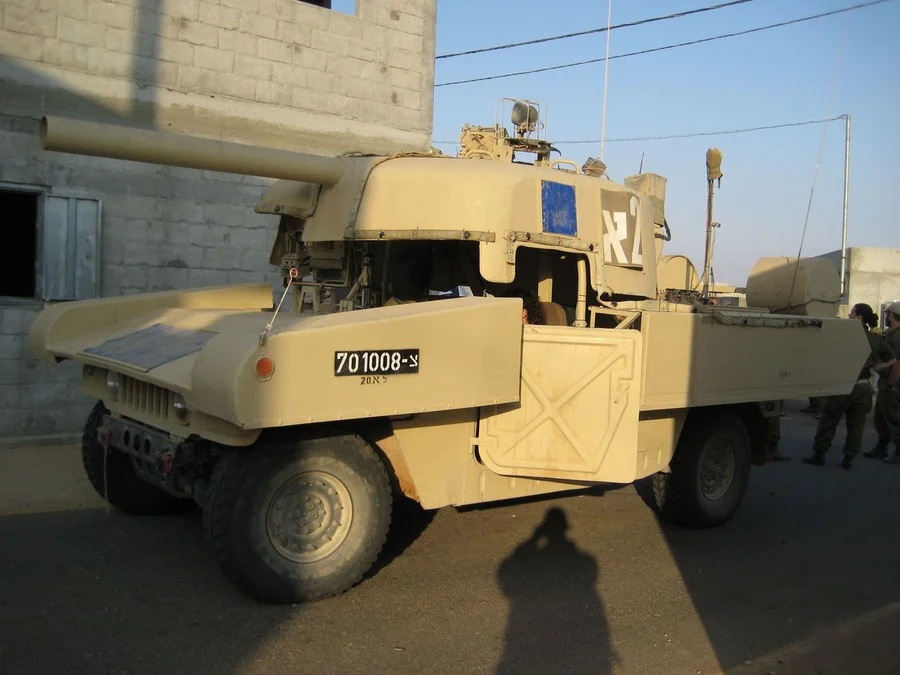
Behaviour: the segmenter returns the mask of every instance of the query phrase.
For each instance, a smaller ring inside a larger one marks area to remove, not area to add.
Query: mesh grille
[[[160,419],[168,419],[169,415],[171,393],[167,389],[126,376],[121,378],[121,388],[120,399],[123,404],[132,409]]]

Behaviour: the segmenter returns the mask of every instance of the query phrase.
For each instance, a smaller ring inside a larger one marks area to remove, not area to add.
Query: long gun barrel
[[[46,116],[41,119],[40,132],[41,147],[46,150],[190,168],[330,185],[339,181],[343,172],[343,161],[338,158],[180,135],[174,133],[131,128],[119,125],[103,124],[57,117]]]

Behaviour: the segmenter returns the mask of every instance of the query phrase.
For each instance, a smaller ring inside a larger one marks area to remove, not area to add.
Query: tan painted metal
[[[688,408],[682,408],[642,413],[638,426],[638,443],[637,462],[635,473],[637,480],[661,471],[666,471],[675,452],[676,446],[688,413]]]
[[[128,374],[150,384],[182,394],[190,408],[245,430],[412,414],[517,401],[519,394],[519,343],[521,339],[521,302],[515,299],[491,299],[474,297],[394,306],[312,317],[279,316],[264,346],[258,339],[271,314],[258,312],[171,309],[149,312],[127,323],[115,325],[110,322],[73,336],[65,334],[41,345],[39,335],[32,336],[40,351]],[[122,338],[155,325],[216,333],[201,350],[149,370],[132,363],[85,352],[107,341]],[[334,363],[342,352],[404,349],[412,346],[419,350],[417,375],[360,376],[351,373],[354,366],[347,364],[347,377],[333,376]],[[261,382],[255,375],[256,360],[262,357],[270,358],[276,366],[271,378]],[[93,306],[90,301],[68,319],[90,325]]]
[[[43,149],[63,152],[257,176],[310,182],[328,185],[336,183],[344,172],[341,158],[326,157],[271,148],[263,148],[225,141],[192,137],[154,130],[129,128],[124,126],[45,116],[40,123],[40,142]]]
[[[851,389],[871,349],[858,321],[801,318],[718,308],[713,314],[662,312],[644,312],[642,318],[644,361],[641,409],[648,410],[788,399],[842,394]]]
[[[663,255],[659,260],[657,271],[657,281],[659,289],[681,289],[693,291],[699,291],[702,285],[696,270],[692,263],[687,257],[680,255],[673,255],[669,256]]]
[[[637,332],[557,326],[528,326],[525,331],[522,354],[521,400],[512,405],[490,407],[483,410],[478,445],[482,461],[497,474],[572,480],[628,483],[635,479],[641,366],[641,334]]]
[[[460,506],[583,489],[594,482],[566,481],[503,475],[494,472],[483,462],[479,449],[473,446],[478,426],[478,410],[469,409],[425,414],[393,421],[394,435],[414,484],[416,498],[424,508],[438,508],[449,505]]]
[[[148,426],[164,431],[174,438],[185,439],[192,435],[229,446],[251,446],[260,436],[260,429],[243,429],[226,421],[197,410],[192,410],[188,421],[185,425],[176,419],[172,405],[171,393],[177,390],[173,377],[170,382],[160,385],[128,377],[123,386],[123,390],[142,389],[139,395],[121,395],[117,398],[112,398],[107,391],[106,383],[107,369],[86,366],[79,387],[82,393],[94,400],[102,399],[111,413],[135,420]],[[165,406],[153,405],[158,400],[164,400]]]
[[[426,509],[450,505],[460,506],[578,490],[597,484],[594,480],[554,480],[544,476],[536,477],[500,474],[491,469],[484,460],[483,449],[477,446],[478,411],[469,409],[425,414],[393,421],[393,436],[378,443],[390,460],[406,495],[417,500]],[[637,448],[635,465],[632,471],[637,479],[666,469],[674,453],[679,434],[687,413],[687,409],[641,419],[637,424]],[[635,458],[635,452],[630,449],[626,453]]]
[[[400,157],[375,166],[368,177],[353,226],[343,237],[380,239],[390,231],[416,232],[416,239],[438,238],[435,233],[457,232],[456,238],[468,240],[470,232],[497,232],[506,234],[491,241],[480,241],[480,274],[487,282],[510,283],[516,280],[515,255],[518,247],[529,246],[582,251],[590,264],[589,278],[592,289],[623,292],[648,298],[656,297],[655,206],[630,189],[607,180],[544,167],[440,157]],[[574,187],[578,224],[577,237],[545,233],[542,228],[541,193],[543,180]],[[335,223],[335,218],[317,213],[311,219],[303,240],[333,240],[338,237],[337,224],[325,229],[319,223]],[[604,236],[608,230],[620,232],[622,236]],[[325,203],[327,191],[323,191],[319,206]],[[404,194],[403,204],[398,204],[397,194]],[[345,212],[337,222],[347,222]]]
[[[70,341],[89,339],[94,334],[99,334],[105,338],[110,337],[110,332],[157,311],[172,308],[181,308],[187,310],[264,310],[272,307],[272,288],[267,284],[249,284],[223,287],[214,287],[183,291],[167,291],[53,304],[49,305],[37,316],[30,329],[28,340],[29,352],[33,358],[53,363],[61,353],[71,359],[75,354],[65,347]]]
[[[771,311],[797,315],[829,317],[836,317],[841,296],[839,271],[832,261],[826,258],[808,258],[799,260],[795,257],[769,257],[759,259],[748,276],[746,291],[748,305],[767,308]]]
[[[519,396],[519,348],[521,337],[521,302],[515,299],[490,299],[473,297],[392,306],[312,317],[279,317],[265,346],[257,344],[258,326],[245,324],[224,330],[200,352],[194,367],[190,405],[247,429],[414,414],[516,401]],[[352,375],[352,361],[346,361],[345,376],[334,376],[335,363],[342,354],[356,350],[373,352],[418,348],[419,374],[372,376]],[[252,370],[257,358],[268,356],[275,364],[275,372],[269,381],[259,382]]]
[[[49,306],[35,321],[29,339],[32,355],[50,361],[71,359],[85,364],[84,392],[107,402],[112,411],[183,438],[192,435],[228,445],[250,445],[268,428],[289,428],[301,436],[306,425],[323,423],[373,434],[402,491],[429,509],[575,489],[598,482],[625,483],[667,469],[691,409],[749,403],[773,409],[782,399],[848,393],[870,349],[858,321],[811,317],[829,303],[831,283],[819,264],[802,260],[797,277],[786,280],[783,266],[761,262],[753,287],[762,289],[763,306],[733,310],[662,298],[665,289],[694,290],[699,282],[693,263],[679,256],[663,256],[665,179],[652,173],[630,176],[623,184],[549,160],[549,144],[486,127],[463,130],[464,157],[412,154],[329,158],[48,118],[41,125],[46,149],[283,178],[269,189],[256,210],[283,216],[270,261],[286,270],[296,266],[314,277],[294,292],[332,293],[317,314],[290,312],[290,301],[273,320],[271,286],[259,285],[133,295]],[[415,242],[447,244],[452,267],[465,270],[476,297],[386,304],[389,277],[402,266],[393,251]],[[207,336],[204,345],[147,368],[130,356],[90,353],[112,340],[139,341],[140,331],[156,326]],[[418,371],[410,374],[335,375],[342,354],[418,349]],[[558,325],[523,326],[521,300],[479,295],[502,292],[507,284],[532,285]],[[576,231],[565,235],[546,226],[546,185],[574,194]],[[112,399],[105,382],[108,372],[118,373],[139,397]],[[192,414],[185,424],[167,413],[175,394],[183,397]],[[271,377],[259,380],[254,365],[263,356],[275,363]],[[783,298],[803,316],[777,315]],[[535,164],[520,163],[519,155],[534,151]]]

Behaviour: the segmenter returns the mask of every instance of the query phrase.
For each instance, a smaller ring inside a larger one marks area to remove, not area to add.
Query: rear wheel
[[[241,590],[258,599],[283,603],[314,600],[336,595],[354,586],[374,563],[386,539],[391,517],[391,488],[385,468],[373,449],[359,437],[350,435],[262,445],[230,452],[214,469],[209,499],[204,510],[206,536],[223,571]]]
[[[194,500],[177,498],[138,477],[130,457],[124,453],[113,448],[106,449],[100,444],[97,434],[108,411],[102,401],[98,401],[89,416],[84,428],[82,443],[82,459],[86,475],[97,493],[113,506],[127,514],[141,516],[165,515],[189,511],[195,507]]]
[[[690,420],[678,443],[671,465],[671,473],[657,473],[642,482],[637,488],[644,500],[666,520],[690,527],[709,527],[726,523],[737,510],[746,491],[751,465],[751,451],[749,438],[742,420],[734,413],[720,413],[713,415],[703,415]]]

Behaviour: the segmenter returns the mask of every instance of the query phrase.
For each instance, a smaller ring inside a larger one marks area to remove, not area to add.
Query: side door
[[[642,337],[639,331],[538,325],[525,325],[523,335],[520,399],[518,403],[485,406],[480,409],[479,433],[476,441],[481,462],[500,475],[547,479],[628,483],[636,478],[641,371]]]

